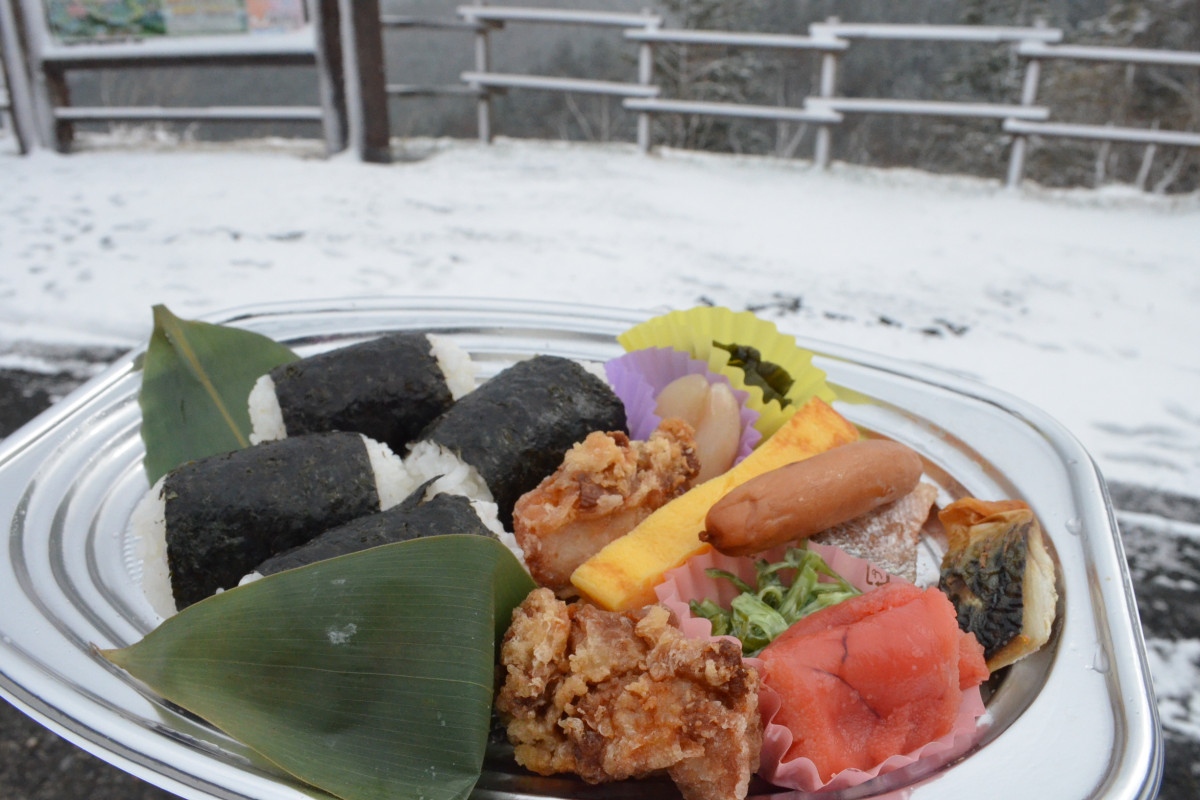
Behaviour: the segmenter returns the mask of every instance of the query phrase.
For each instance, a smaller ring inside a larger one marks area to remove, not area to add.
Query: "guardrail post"
[[[653,84],[653,44],[648,41],[644,41],[639,44],[638,53],[638,80],[641,85],[649,86]],[[639,151],[643,154],[649,154],[652,142],[651,116],[649,112],[641,111],[637,117],[637,139]],[[646,26],[646,30],[657,29],[660,25],[660,17],[651,17],[652,11],[648,8],[643,11],[649,17]]]
[[[830,98],[835,96],[838,62],[838,54],[833,51],[822,52],[819,93],[820,98]],[[831,160],[832,138],[832,125],[822,123],[818,125],[816,133],[814,151],[814,164],[821,169],[827,169]],[[841,20],[837,17],[831,17],[826,20],[828,25],[835,25]]]
[[[1006,186],[1011,189],[1017,188],[1022,181],[1028,145],[1028,137],[1023,134],[1014,134],[1010,155],[1010,162],[1006,182]],[[1022,89],[1021,106],[1032,106],[1036,102],[1040,77],[1041,61],[1035,57],[1030,57],[1027,62]],[[1045,27],[1046,23],[1043,19],[1038,19],[1034,21],[1036,27]]]
[[[1014,134],[1010,155],[1010,160],[1006,183],[1007,188],[1017,188],[1022,182],[1028,144],[1028,137],[1023,134]],[[1032,106],[1036,100],[1038,84],[1040,77],[1040,59],[1030,58],[1027,64],[1023,84],[1021,102],[1022,106]]]
[[[492,143],[491,118],[491,93],[489,88],[480,86],[481,93],[477,101],[477,127],[479,140],[483,143],[488,144]],[[483,23],[476,32],[474,44],[475,56],[475,72],[486,73],[490,71],[489,24]],[[486,0],[477,0],[476,5],[482,6],[486,5]]]

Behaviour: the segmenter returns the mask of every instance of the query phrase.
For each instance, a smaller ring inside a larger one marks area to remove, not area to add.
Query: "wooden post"
[[[492,143],[491,116],[491,92],[486,86],[480,88],[481,93],[478,98],[476,105],[478,138],[483,143],[488,144]],[[474,37],[474,63],[476,72],[485,73],[490,72],[489,23],[482,22]],[[480,0],[476,4],[481,6],[486,4],[485,0]]]
[[[15,32],[21,43],[14,51],[24,56],[32,110],[32,123],[35,133],[34,140],[43,147],[64,150],[73,136],[73,126],[69,123],[58,123],[55,117],[55,108],[60,105],[69,105],[68,87],[62,71],[47,69],[42,54],[49,33],[44,24],[41,7],[33,4],[33,0],[12,0],[8,4],[13,13]]]
[[[346,74],[346,94],[351,142],[363,161],[385,164],[391,160],[390,145],[390,124],[388,115],[381,28],[379,0],[340,0],[344,67]]]
[[[1028,137],[1022,134],[1015,134],[1010,152],[1010,160],[1006,183],[1006,187],[1010,189],[1018,188],[1023,179],[1024,167],[1027,155]],[[1022,86],[1021,105],[1026,106],[1033,106],[1036,101],[1040,77],[1041,61],[1036,58],[1030,58],[1027,64]],[[1034,26],[1038,28],[1044,28],[1047,24],[1045,20],[1039,17],[1034,20]]]
[[[318,76],[318,90],[323,111],[322,124],[327,156],[345,150],[348,144],[348,126],[345,87],[346,74],[341,42],[342,35],[338,5],[338,0],[308,0],[309,15],[314,27],[315,46]]]
[[[28,154],[38,143],[29,68],[19,20],[19,9],[15,4],[0,1],[0,43],[4,64],[5,83],[9,104],[9,111],[20,154]]]

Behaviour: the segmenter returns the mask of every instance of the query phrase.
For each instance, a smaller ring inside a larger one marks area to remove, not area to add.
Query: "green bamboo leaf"
[[[535,586],[513,555],[496,540],[481,536],[443,535],[379,547],[273,575],[214,596],[183,610],[131,647],[101,653],[168,700],[199,715],[304,782],[347,800],[457,800],[468,797],[481,771],[491,715],[496,643],[516,607]]]
[[[143,417],[141,432],[146,451],[144,466],[151,485],[168,471],[190,460],[247,447],[251,426],[246,399],[257,378],[274,367],[298,359],[290,349],[260,334],[214,324],[179,319],[163,305],[153,306],[154,328],[142,366],[142,384],[139,397]]]

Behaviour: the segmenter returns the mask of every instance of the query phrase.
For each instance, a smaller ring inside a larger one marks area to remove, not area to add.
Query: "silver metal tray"
[[[1161,779],[1161,737],[1130,580],[1105,487],[1093,462],[1071,435],[1041,412],[1008,395],[938,371],[828,344],[800,339],[852,401],[837,406],[851,421],[916,447],[948,494],[1024,499],[1034,508],[1053,544],[1059,564],[1060,613],[1051,645],[1009,669],[988,700],[991,725],[973,750],[956,763],[894,773],[831,797],[849,798],[890,793],[912,798],[1009,797],[1024,794],[1057,798],[1152,798]],[[0,520],[6,521],[7,545],[0,554],[0,694],[47,727],[112,764],[186,798],[285,799],[325,796],[298,784],[243,746],[157,697],[94,654],[93,647],[120,647],[142,638],[157,619],[137,588],[137,568],[127,553],[127,518],[147,486],[141,463],[138,350],[8,438],[0,449]],[[485,378],[535,352],[599,361],[621,353],[614,335],[651,316],[650,312],[531,302],[405,298],[259,306],[205,318],[267,334],[305,355],[398,329],[429,329],[446,333],[473,355]],[[475,796],[510,800],[529,797],[643,798],[674,794],[668,783],[647,781],[592,787],[568,778],[542,778],[526,774],[506,759],[503,745],[494,747]],[[789,794],[758,783],[751,791],[780,797]]]

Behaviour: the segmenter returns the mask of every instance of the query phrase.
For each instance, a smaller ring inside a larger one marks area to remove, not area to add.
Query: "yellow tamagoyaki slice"
[[[571,576],[571,584],[588,599],[607,610],[627,610],[656,602],[654,587],[666,572],[711,547],[699,538],[708,510],[730,490],[756,476],[858,439],[856,427],[820,398],[812,398],[775,432],[734,468],[693,488],[657,510],[627,534],[613,541],[577,568]]]

